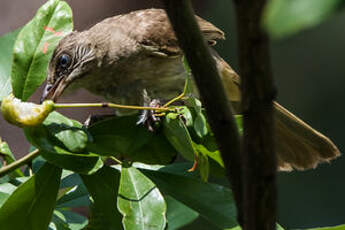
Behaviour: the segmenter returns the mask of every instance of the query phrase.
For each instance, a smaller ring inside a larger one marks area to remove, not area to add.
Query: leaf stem
[[[117,163],[121,165],[124,163],[115,157],[113,156],[108,157]]]
[[[4,176],[5,175],[24,165],[31,161],[38,156],[39,156],[40,153],[38,149],[35,150],[29,153],[20,159],[13,162],[12,163],[5,166],[1,168],[0,169],[0,177]]]

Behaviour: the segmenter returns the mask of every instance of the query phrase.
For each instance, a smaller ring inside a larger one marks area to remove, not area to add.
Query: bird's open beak
[[[67,85],[64,77],[59,78],[54,84],[49,84],[48,82],[43,91],[42,96],[40,100],[41,104],[44,100],[50,99],[48,100],[52,100],[55,102],[62,93],[66,87]]]

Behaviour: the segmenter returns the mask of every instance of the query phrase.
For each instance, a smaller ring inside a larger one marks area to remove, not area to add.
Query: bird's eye
[[[66,68],[70,65],[71,59],[69,55],[65,54],[62,54],[64,55],[60,56],[59,60],[59,64],[62,68]]]

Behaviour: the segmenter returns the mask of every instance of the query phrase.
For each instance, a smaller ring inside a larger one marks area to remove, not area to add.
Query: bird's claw
[[[139,117],[139,121],[138,119],[137,125],[142,124],[146,126],[148,130],[153,132],[155,129],[155,124],[161,120],[160,115],[161,114],[156,114],[155,111],[151,110],[144,110]],[[155,108],[159,108],[160,106],[160,102],[158,99],[154,99],[149,103],[149,107]]]

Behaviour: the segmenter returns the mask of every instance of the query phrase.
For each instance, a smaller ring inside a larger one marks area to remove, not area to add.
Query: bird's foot
[[[156,124],[160,122],[161,121],[160,114],[156,114],[155,111],[151,110],[144,110],[141,114],[137,123],[138,124],[142,124],[146,126],[148,130],[153,132],[155,129]],[[157,99],[153,99],[149,104],[148,106],[154,108],[159,108],[161,105],[160,101]]]

